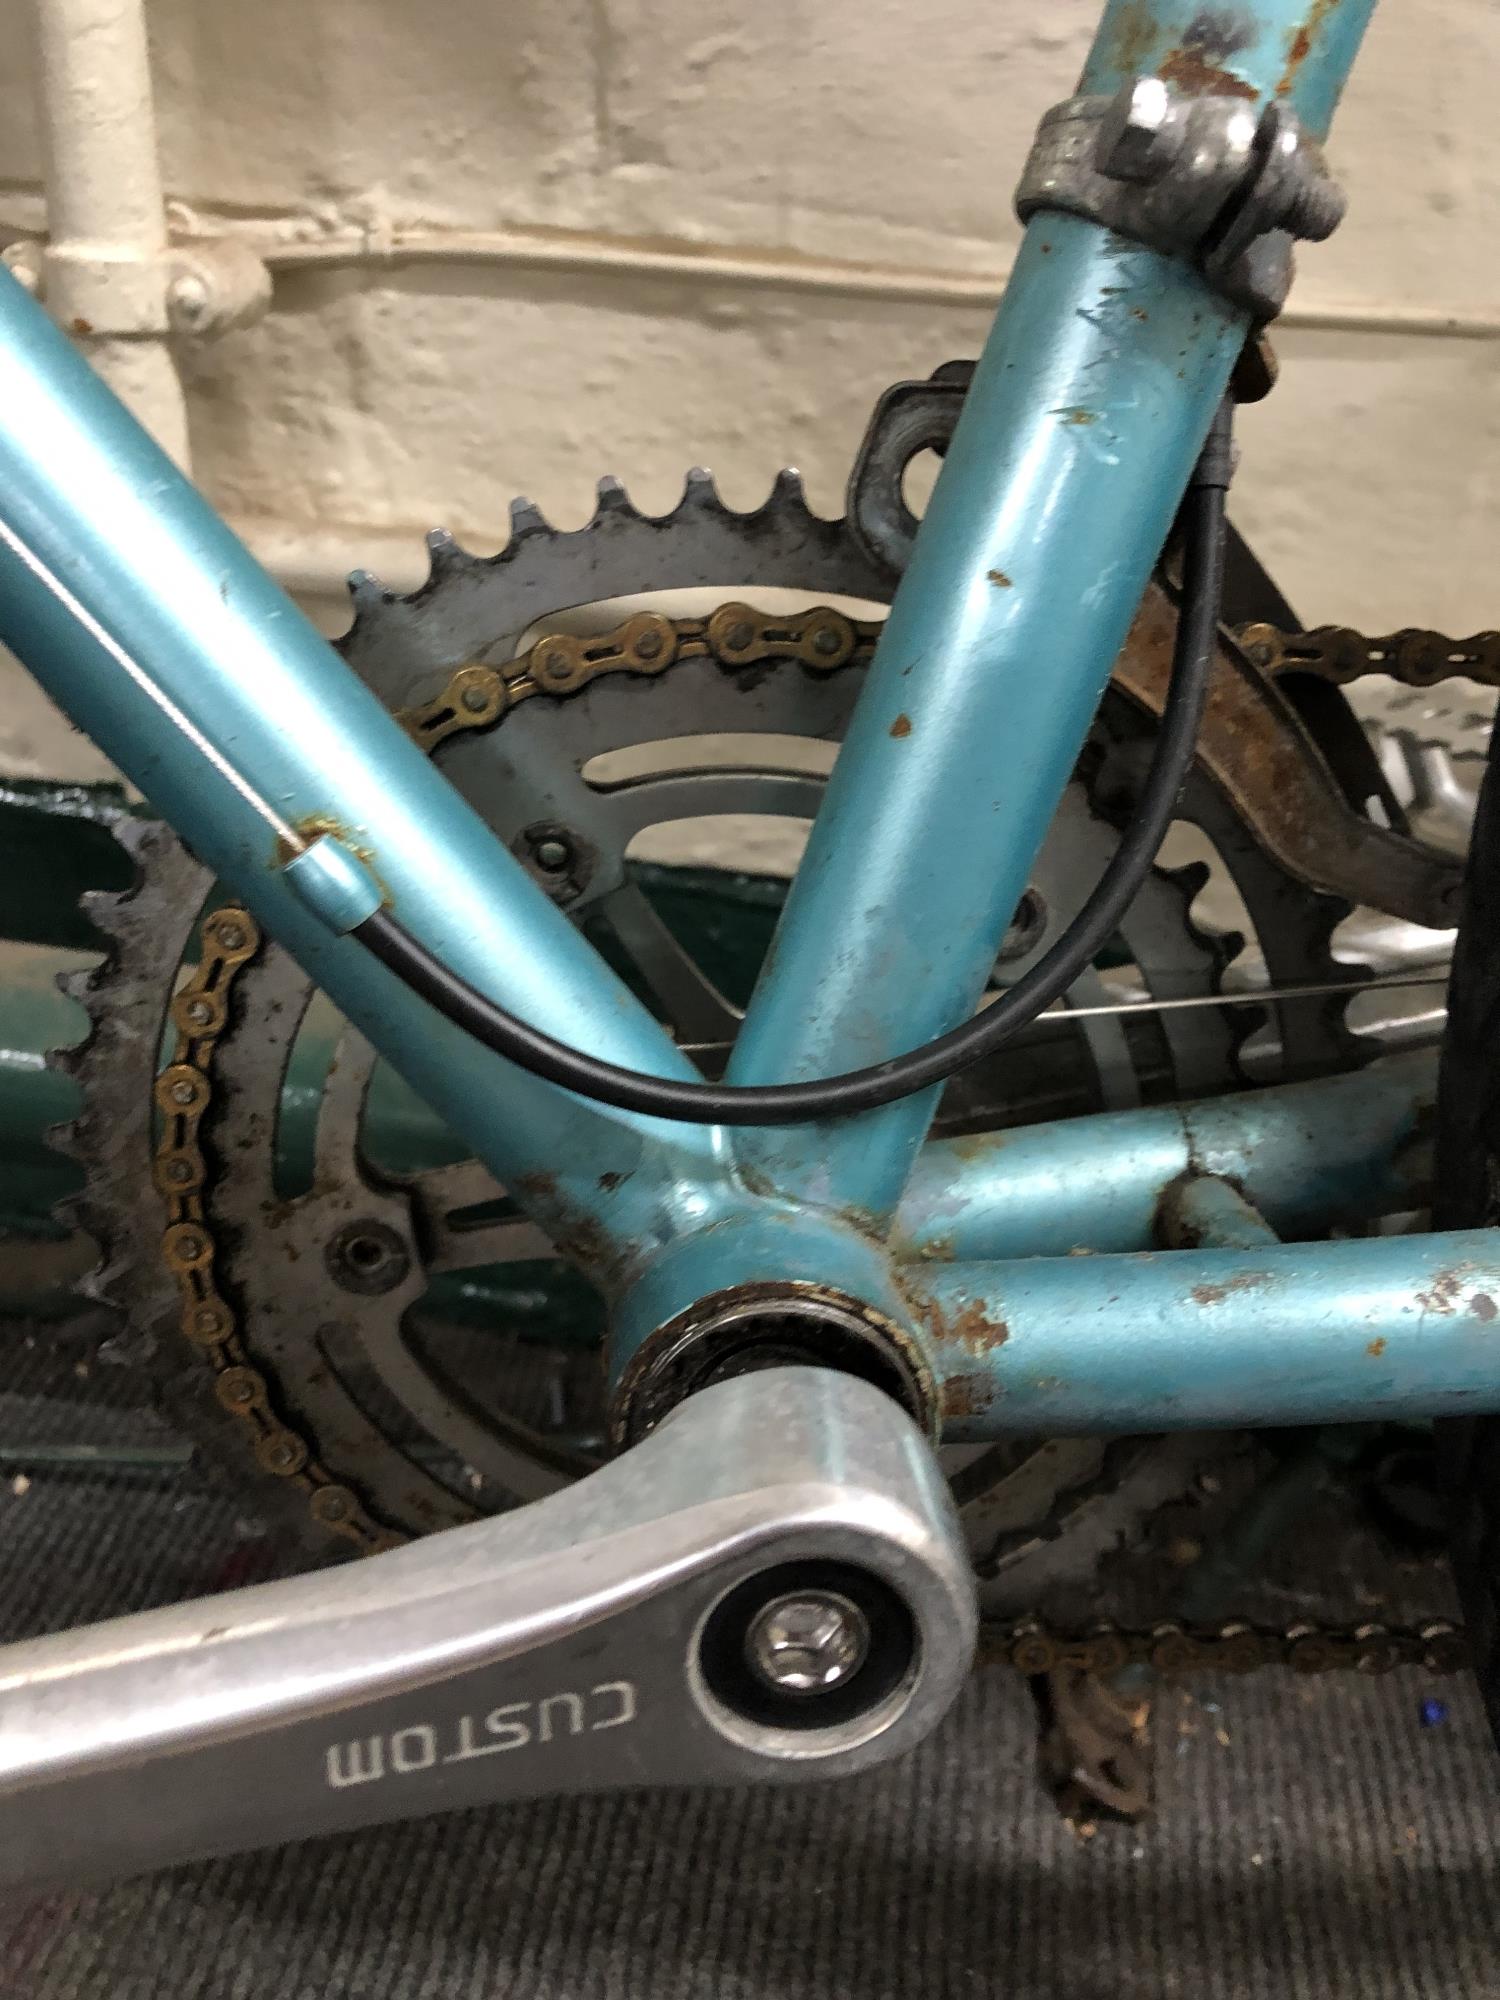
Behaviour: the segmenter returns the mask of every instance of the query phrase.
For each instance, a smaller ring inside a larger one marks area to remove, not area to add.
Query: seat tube
[[[957,1025],[977,1004],[1250,324],[1248,312],[1225,299],[1184,259],[1157,253],[1078,215],[1043,210],[1031,219],[729,1069],[736,1084],[813,1078],[890,1059]],[[1080,88],[1102,94],[1151,72],[1176,91],[1286,104],[1317,135],[1325,129],[1375,0],[1273,0],[1207,9],[1184,0],[1118,0],[1106,10]],[[894,1207],[935,1105],[933,1091],[836,1124],[741,1134],[740,1155],[778,1190],[883,1221]]]

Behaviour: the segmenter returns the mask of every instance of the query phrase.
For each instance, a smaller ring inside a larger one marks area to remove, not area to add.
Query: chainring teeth
[[[434,530],[427,538],[429,575],[413,592],[392,593],[370,571],[355,571],[348,580],[353,612],[349,629],[334,643],[358,669],[374,644],[385,650],[396,630],[415,647],[409,659],[434,669],[451,666],[493,644],[497,638],[485,603],[496,582],[540,547],[567,560],[581,556],[584,567],[621,543],[640,544],[640,555],[677,528],[710,525],[752,540],[758,532],[773,527],[789,556],[795,554],[799,536],[856,552],[844,518],[819,516],[809,506],[800,472],[788,467],[777,474],[765,502],[743,512],[727,506],[708,470],[697,466],[688,472],[678,504],[662,515],[647,514],[637,507],[622,482],[608,474],[600,481],[593,517],[577,530],[558,530],[528,499],[512,502],[509,540],[494,556],[481,557],[467,550],[446,530]],[[424,648],[425,634],[414,616],[441,599],[448,619],[440,654]],[[859,556],[872,596],[888,591],[888,580]],[[478,621],[463,619],[464,599],[474,600]],[[592,592],[595,597],[624,594],[625,588]],[[556,602],[541,608],[542,615],[567,607]],[[589,602],[589,592],[574,601]]]

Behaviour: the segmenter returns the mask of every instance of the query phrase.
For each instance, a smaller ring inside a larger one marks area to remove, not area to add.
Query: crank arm
[[[856,1771],[919,1742],[948,1706],[968,1670],[976,1631],[973,1579],[946,1489],[927,1443],[893,1400],[847,1374],[781,1367],[709,1387],[677,1410],[644,1442],[572,1488],[518,1511],[349,1565],[0,1648],[0,1883],[95,1877],[474,1804],[632,1786],[795,1779]]]

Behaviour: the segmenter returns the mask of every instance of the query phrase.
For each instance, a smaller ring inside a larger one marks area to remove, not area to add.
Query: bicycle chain
[[[211,1171],[199,1135],[213,1099],[215,1053],[227,1027],[235,977],[260,949],[261,932],[247,909],[230,903],[203,919],[200,964],[170,1003],[177,1044],[154,1089],[162,1127],[154,1158],[154,1181],[168,1209],[161,1254],[178,1287],[181,1333],[215,1371],[215,1393],[225,1410],[249,1427],[260,1469],[304,1488],[313,1520],[371,1554],[397,1546],[408,1538],[374,1519],[354,1491],[323,1467],[310,1440],[275,1411],[265,1377],[251,1365],[235,1309],[218,1285],[207,1199]],[[788,617],[771,617],[732,601],[705,618],[677,619],[643,610],[602,635],[547,634],[507,664],[462,664],[432,701],[397,713],[408,733],[428,752],[460,732],[493,727],[512,708],[534,695],[568,696],[605,674],[657,675],[684,659],[710,657],[731,671],[785,659],[822,674],[870,657],[881,626],[822,606]],[[1469,1659],[1461,1626],[1441,1620],[1412,1627],[1366,1624],[1342,1630],[1302,1622],[1277,1631],[1233,1620],[1206,1629],[1163,1623],[1141,1632],[1105,1626],[1083,1635],[1057,1633],[1029,1618],[982,1627],[979,1658],[1035,1676],[1072,1669],[1107,1678],[1134,1664],[1165,1675],[1209,1671],[1243,1673],[1279,1664],[1301,1673],[1347,1670],[1375,1673],[1412,1665],[1438,1674],[1459,1671]],[[1338,684],[1374,671],[1423,687],[1454,673],[1500,683],[1500,633],[1460,642],[1417,630],[1371,640],[1337,627],[1298,635],[1255,624],[1235,633],[1254,663],[1267,672],[1308,671]]]
[[[171,1000],[169,1016],[177,1034],[172,1060],[155,1082],[155,1101],[162,1118],[153,1163],[154,1182],[166,1205],[168,1219],[161,1243],[163,1259],[177,1286],[182,1334],[215,1371],[214,1391],[222,1407],[251,1430],[255,1460],[266,1473],[294,1481],[306,1491],[312,1519],[371,1554],[397,1545],[406,1538],[374,1521],[352,1488],[333,1478],[318,1460],[309,1440],[274,1411],[265,1378],[250,1362],[235,1311],[218,1284],[215,1268],[217,1249],[207,1215],[209,1167],[199,1134],[213,1098],[213,1060],[228,1019],[234,979],[260,948],[263,934],[247,910],[231,903],[212,912],[201,924],[202,954],[196,971]]]
[[[1380,675],[1415,689],[1428,689],[1448,678],[1467,677],[1487,686],[1500,687],[1500,632],[1484,631],[1459,640],[1426,628],[1406,628],[1390,635],[1369,637],[1346,627],[1325,626],[1306,633],[1286,633],[1268,624],[1256,623],[1238,627],[1234,637],[1251,662],[1272,676],[1290,672],[1307,673],[1341,687],[1366,676]]]

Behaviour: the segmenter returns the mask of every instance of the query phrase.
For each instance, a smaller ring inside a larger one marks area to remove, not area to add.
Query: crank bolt
[[[807,1591],[778,1598],[766,1605],[752,1621],[745,1638],[746,1661],[765,1684],[778,1692],[800,1695],[821,1695],[846,1683],[863,1664],[871,1635],[865,1615],[849,1599],[830,1591]]]

